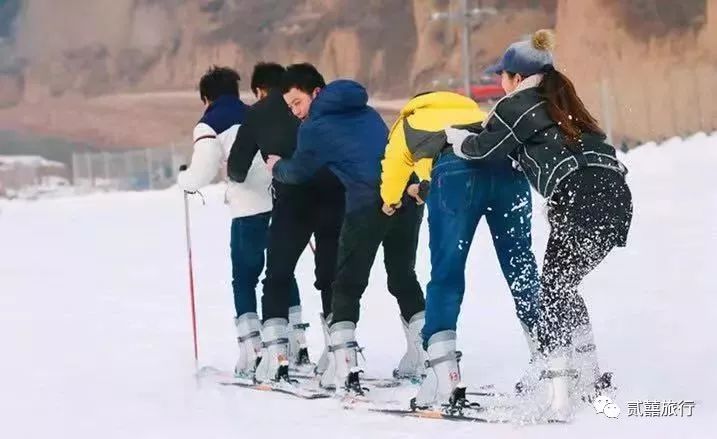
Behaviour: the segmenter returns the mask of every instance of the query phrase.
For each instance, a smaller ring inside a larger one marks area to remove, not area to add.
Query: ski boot
[[[322,332],[324,336],[324,348],[320,357],[314,369],[314,374],[318,376],[322,375],[327,368],[328,367],[329,355],[328,349],[330,345],[329,324],[331,318],[330,314],[325,318],[323,313],[319,313],[319,315],[322,327]]]
[[[572,333],[573,359],[573,364],[577,371],[579,376],[576,386],[577,393],[583,401],[591,402],[596,398],[601,395],[615,396],[616,388],[613,384],[613,374],[609,372],[600,373],[595,343],[591,325],[587,324],[576,328]]]
[[[514,388],[516,394],[525,394],[533,390],[538,383],[541,373],[546,367],[544,355],[537,348],[538,343],[534,331],[530,331],[527,326],[521,323],[524,335],[529,348],[530,356],[529,364],[525,372],[515,385]]]
[[[329,352],[334,357],[333,361],[334,367],[330,372],[328,368],[325,374],[333,374],[334,384],[337,393],[353,396],[363,396],[367,389],[361,386],[360,375],[363,371],[358,366],[358,358],[359,346],[355,339],[355,323],[348,321],[334,323],[330,329],[330,341]]]
[[[261,359],[261,324],[256,313],[245,313],[234,320],[237,332],[237,339],[239,347],[239,357],[234,369],[234,375],[238,378],[254,379],[256,369]]]
[[[425,312],[416,313],[407,323],[401,316],[402,325],[406,339],[407,349],[398,366],[393,372],[393,377],[397,379],[408,379],[412,382],[419,383],[425,373],[426,352],[423,348],[423,341],[421,333],[425,320]]]
[[[262,333],[263,346],[264,354],[255,374],[257,382],[291,382],[289,375],[288,348],[287,327],[288,323],[286,319],[278,318],[266,320]]]
[[[426,368],[426,374],[416,396],[410,402],[412,409],[428,409],[439,406],[451,405],[452,400],[456,402],[460,401],[460,391],[454,396],[454,390],[460,385],[461,377],[458,362],[460,356],[456,349],[456,331],[447,330],[436,333],[428,340],[428,347],[427,351],[428,359],[425,364]],[[463,399],[465,399],[465,388],[463,388]]]
[[[571,420],[574,415],[575,407],[575,396],[576,384],[579,377],[578,371],[569,367],[571,363],[571,350],[563,347],[547,355],[547,367],[541,374],[536,395],[539,399],[538,403],[542,405],[544,409],[540,417],[549,422],[566,422]]]
[[[289,307],[289,330],[288,334],[289,342],[289,360],[291,368],[301,372],[310,373],[314,366],[310,361],[306,339],[305,331],[309,324],[302,322],[302,315],[301,306]]]

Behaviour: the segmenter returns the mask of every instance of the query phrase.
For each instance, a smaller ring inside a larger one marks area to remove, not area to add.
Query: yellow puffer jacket
[[[474,123],[483,121],[486,115],[472,99],[452,92],[432,92],[412,98],[401,111],[399,118],[392,126],[382,165],[381,195],[384,202],[389,205],[396,205],[401,199],[412,173],[417,175],[421,181],[429,181],[434,157],[445,147],[445,137],[443,131],[448,126]]]

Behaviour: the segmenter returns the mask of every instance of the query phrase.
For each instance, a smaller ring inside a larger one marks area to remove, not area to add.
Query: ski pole
[[[186,243],[187,247],[188,263],[189,286],[191,319],[192,325],[193,342],[194,356],[195,372],[198,372],[198,352],[197,329],[195,301],[194,276],[193,269],[192,248],[191,243],[190,222],[188,196],[188,192],[184,191],[184,203],[185,223]],[[183,171],[187,169],[186,165],[180,166],[180,171]]]

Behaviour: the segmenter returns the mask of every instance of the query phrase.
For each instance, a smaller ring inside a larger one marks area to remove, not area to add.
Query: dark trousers
[[[578,172],[562,185],[560,190],[552,199],[553,203],[548,215],[551,230],[545,255],[541,283],[540,314],[538,328],[539,341],[542,350],[548,352],[571,344],[571,335],[575,328],[589,324],[589,315],[584,300],[578,291],[579,284],[607,255],[615,247],[625,245],[632,216],[632,197],[623,177],[613,171],[602,169],[590,169]]]
[[[333,286],[334,293],[333,304],[333,322],[347,321],[358,322],[360,311],[360,299],[368,284],[371,269],[379,246],[383,243],[385,268],[387,273],[387,286],[390,293],[397,299],[402,317],[408,321],[415,313],[425,310],[425,300],[415,272],[415,263],[419,232],[423,214],[423,207],[409,201],[391,217],[385,215],[378,204],[356,210],[346,215],[341,231],[336,277]]]
[[[264,268],[265,257],[264,253],[267,247],[269,222],[271,217],[271,212],[244,217],[234,218],[231,224],[231,233],[230,244],[232,267],[232,283],[236,316],[238,317],[246,313],[257,313],[256,287],[260,275]],[[288,306],[300,305],[299,294],[295,279],[290,281]]]
[[[275,197],[269,236],[269,242],[262,300],[263,320],[274,318],[288,318],[288,312],[291,284],[299,257],[308,245],[312,234],[315,236],[315,288],[321,292],[323,312],[327,315],[331,311],[332,287],[336,265],[339,236],[343,219],[345,198],[343,187],[336,177],[327,171],[323,171],[307,184],[291,185],[274,182]]]

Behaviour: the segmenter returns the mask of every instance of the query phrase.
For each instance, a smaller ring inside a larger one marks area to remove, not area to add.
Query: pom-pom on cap
[[[536,32],[532,37],[532,43],[533,47],[537,50],[546,51],[552,51],[555,46],[555,36],[554,32],[548,29],[541,29]]]
[[[544,29],[536,32],[529,41],[522,41],[511,44],[498,62],[486,70],[487,73],[495,73],[499,74],[504,71],[521,74],[521,76],[526,77],[544,71],[546,67],[553,66],[554,62],[551,50],[555,47],[555,34],[550,30]]]

